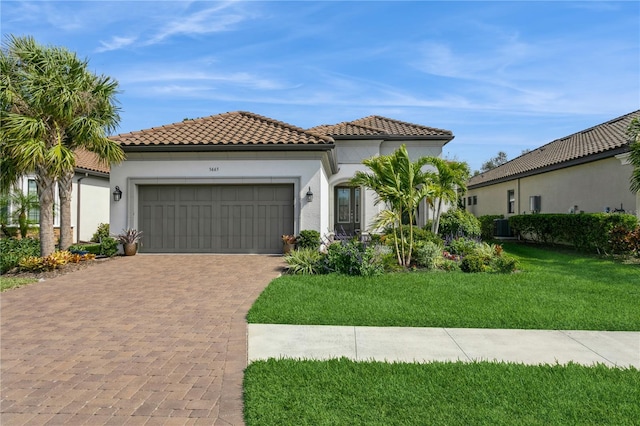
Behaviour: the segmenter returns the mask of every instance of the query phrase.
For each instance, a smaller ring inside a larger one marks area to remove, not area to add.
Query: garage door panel
[[[281,249],[281,235],[293,233],[293,185],[159,185],[157,186],[140,186],[139,191],[140,228],[145,233],[141,252],[202,252],[225,253],[279,253]]]
[[[165,218],[163,222],[163,230],[162,247],[174,247],[176,244],[176,204],[166,205],[165,212]]]
[[[157,189],[157,197],[158,201],[175,201],[176,199],[176,189],[171,187],[161,187]]]
[[[220,190],[220,200],[223,201],[235,201],[237,198],[237,192],[235,188],[235,187],[230,186],[228,187],[221,187]]]

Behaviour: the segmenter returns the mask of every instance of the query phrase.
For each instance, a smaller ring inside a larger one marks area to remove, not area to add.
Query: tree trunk
[[[74,172],[70,171],[65,173],[63,176],[59,176],[58,181],[58,191],[60,202],[60,240],[59,251],[67,250],[72,243],[71,216],[72,183]]]
[[[47,256],[51,254],[55,251],[54,220],[53,212],[55,196],[54,198],[55,178],[49,175],[43,170],[38,170],[36,181],[40,207],[40,227],[39,231],[40,241],[41,256]]]
[[[18,222],[21,236],[21,240],[27,237],[28,229],[28,225],[27,216],[25,212],[21,212],[18,218]]]
[[[442,202],[442,198],[438,198],[438,204],[437,209],[435,213],[433,232],[437,235],[439,230],[439,225],[441,213]]]

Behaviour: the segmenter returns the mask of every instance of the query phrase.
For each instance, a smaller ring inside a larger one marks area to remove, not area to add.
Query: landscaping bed
[[[640,331],[640,268],[636,265],[565,251],[554,251],[526,245],[504,244],[505,251],[518,258],[520,269],[517,273],[507,274],[448,272],[410,272],[389,274],[373,277],[352,277],[336,274],[313,276],[283,276],[273,281],[259,297],[249,312],[248,321],[252,323],[317,324],[375,326],[498,328],[607,330]]]

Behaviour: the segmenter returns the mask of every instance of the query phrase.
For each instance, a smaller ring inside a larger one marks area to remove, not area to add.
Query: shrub
[[[610,231],[608,243],[612,252],[612,253],[625,254],[630,254],[640,256],[640,226],[639,226],[632,230],[630,230],[623,226],[617,225]]]
[[[372,276],[381,274],[383,270],[381,258],[377,257],[374,247],[367,247],[360,242],[353,240],[348,241],[341,241],[328,246],[327,262],[329,270],[337,273],[349,275]]]
[[[422,242],[417,243],[413,254],[413,258],[417,266],[425,268],[431,270],[436,268],[438,264],[438,260],[442,258],[442,247],[434,242],[428,241],[424,242],[420,241]]]
[[[415,226],[413,228],[413,237],[414,243],[422,241],[430,241],[442,245],[442,238],[426,227],[422,228]],[[410,233],[410,229],[408,225],[403,225],[401,229],[399,228],[395,229],[395,234],[398,238],[400,242],[400,236],[404,237],[405,240],[408,244]],[[384,231],[385,238],[382,238],[387,245],[393,246],[394,242],[393,237],[394,233],[393,229],[389,228]]]
[[[445,247],[447,248],[450,253],[459,255],[464,256],[475,253],[480,243],[476,240],[471,238],[465,237],[458,237],[456,238],[448,238],[445,243]]]
[[[452,259],[444,258],[443,259],[439,261],[438,268],[444,271],[450,272],[455,271],[460,269],[460,263]]]
[[[19,239],[5,238],[0,240],[0,273],[4,273],[18,266],[20,261],[24,258],[30,256],[40,256],[40,249],[39,240],[30,238]]]
[[[297,248],[302,249],[310,249],[319,250],[321,242],[320,237],[320,232],[313,230],[302,230],[297,238]]]
[[[41,271],[46,269],[45,262],[45,258],[36,256],[28,256],[20,260],[19,264],[20,270],[24,271],[35,272]]]
[[[70,252],[66,251],[57,251],[44,258],[46,269],[56,269],[61,266],[65,265],[71,262],[73,256]]]
[[[313,275],[326,273],[327,269],[324,261],[326,256],[316,249],[310,248],[300,248],[290,252],[284,256],[284,259],[288,265],[288,273],[300,275]]]
[[[514,272],[517,268],[518,264],[517,260],[513,257],[506,255],[498,255],[493,258],[490,265],[492,270],[495,272],[504,273],[510,273]]]
[[[115,238],[111,237],[106,237],[101,239],[100,246],[100,250],[99,254],[104,256],[111,257],[115,256],[118,252],[118,242]]]
[[[8,226],[2,225],[1,227],[4,235],[9,238],[17,238],[17,237],[19,233],[19,228],[16,226]]]
[[[483,242],[477,244],[476,248],[473,254],[477,255],[482,259],[485,265],[489,265],[495,258],[502,256],[503,250],[501,245],[491,244]]]
[[[100,255],[101,253],[101,244],[76,244],[69,247],[69,251],[73,253],[74,252],[85,252],[85,251],[94,255]]]
[[[478,218],[480,223],[481,235],[482,240],[489,240],[493,239],[494,235],[493,236],[494,230],[494,221],[497,219],[504,219],[504,215],[485,215]]]
[[[610,232],[619,227],[632,231],[638,224],[637,218],[631,214],[608,213],[588,213],[586,214],[552,214],[518,215],[509,217],[509,225],[518,235],[544,243],[563,243],[571,245],[579,250],[586,251],[611,252],[613,249],[610,243]]]
[[[98,243],[104,238],[106,238],[110,237],[110,233],[109,224],[100,223],[96,231],[92,236],[90,241]]]
[[[485,269],[485,265],[483,260],[480,256],[476,255],[468,255],[462,259],[460,265],[460,269],[464,272],[468,273],[472,273],[483,272]]]
[[[57,251],[46,257],[29,256],[22,259],[19,263],[20,269],[24,271],[36,272],[44,270],[53,270],[69,263],[78,263],[85,257],[75,254],[73,254],[68,251]]]
[[[464,235],[470,237],[480,237],[481,231],[480,221],[470,213],[464,210],[458,209],[454,209],[443,213],[440,218],[439,233],[441,236],[454,235]]]

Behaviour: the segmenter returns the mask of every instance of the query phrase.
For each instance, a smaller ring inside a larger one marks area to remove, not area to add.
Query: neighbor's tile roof
[[[250,145],[301,144],[310,145],[331,144],[335,141],[329,137],[312,133],[292,125],[249,112],[237,111],[201,118],[191,119],[176,123],[139,131],[117,135],[111,138],[125,147],[130,146],[222,145]]]
[[[493,181],[503,180],[520,175],[541,173],[552,167],[562,167],[562,163],[584,160],[588,160],[589,156],[601,155],[607,151],[624,148],[629,142],[626,132],[631,120],[635,117],[640,117],[640,109],[604,123],[551,142],[534,150],[520,156],[496,168],[473,177],[468,182],[468,188],[477,185],[486,185]]]
[[[384,136],[407,137],[443,137],[451,139],[453,135],[451,131],[409,123],[380,116],[374,115],[352,121],[339,123],[335,125],[322,125],[309,129],[310,131],[331,136]]]
[[[97,155],[84,149],[80,148],[74,151],[76,159],[76,168],[92,171],[104,173],[110,173],[110,168],[108,163],[101,162]]]

